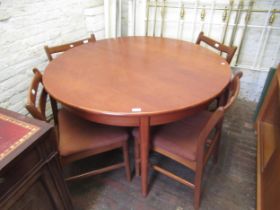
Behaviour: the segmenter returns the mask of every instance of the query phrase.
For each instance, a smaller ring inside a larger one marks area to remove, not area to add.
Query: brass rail
[[[158,3],[158,0],[155,0],[156,5],[155,6],[154,20],[153,34],[154,37],[155,35],[156,28],[157,18],[157,11],[158,5],[157,7]]]
[[[150,0],[147,0],[146,11],[146,28],[145,35],[148,36],[149,22],[149,12],[150,4]]]
[[[175,8],[180,8],[178,9],[182,8],[178,6],[165,4],[166,5],[158,4],[157,5],[157,6],[152,3],[151,2],[150,7],[158,7]],[[184,9],[201,9],[210,10],[213,8],[203,6],[199,7],[194,7],[184,6]],[[265,13],[269,12],[269,10],[255,9],[254,9],[250,12],[255,13],[253,12],[260,13]],[[243,9],[233,8],[232,11],[238,11],[245,12],[249,9]],[[214,10],[223,10],[226,8],[221,8],[218,7],[214,8]],[[275,13],[280,13],[280,9],[275,9]]]
[[[273,8],[272,13],[269,19],[269,25],[272,25],[275,20],[277,11],[278,10],[274,9]]]
[[[204,21],[206,16],[206,10],[204,6],[201,10],[201,14],[200,15],[201,21]]]
[[[161,10],[161,28],[160,37],[163,37],[164,25],[165,14],[166,10],[165,12],[166,8],[167,7],[162,7]],[[165,5],[166,0],[163,0],[163,4]]]
[[[181,20],[183,20],[185,15],[184,4],[182,4],[180,8],[180,16]]]
[[[249,4],[249,9],[248,7],[247,13],[245,19],[245,24],[244,29],[242,34],[240,43],[239,44],[237,55],[235,63],[235,65],[237,65],[239,60],[240,54],[241,50],[242,51],[244,39],[246,36],[248,25],[250,20],[253,7],[254,6],[255,0],[251,0]]]
[[[226,19],[226,23],[225,28],[223,33],[222,44],[224,44],[228,29],[230,17],[231,17],[233,7],[234,1],[235,0],[231,0],[230,3],[229,8],[229,12],[227,16],[227,11],[226,9],[223,15],[223,19]]]
[[[238,6],[238,10],[235,17],[234,25],[233,30],[231,35],[230,44],[228,45],[232,46],[234,42],[236,35],[237,30],[241,17],[242,13],[241,9],[242,10],[244,6],[244,0],[240,0]]]
[[[180,7],[181,9],[179,11],[179,17],[178,30],[177,35],[178,39],[180,37],[182,40],[182,35],[184,27],[183,26],[184,23],[183,22],[185,14],[184,8],[184,4],[182,3],[181,2],[181,7]]]

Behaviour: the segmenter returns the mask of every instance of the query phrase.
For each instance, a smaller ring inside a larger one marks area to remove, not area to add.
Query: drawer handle
[[[0,177],[0,184],[1,184],[5,182],[5,178]]]

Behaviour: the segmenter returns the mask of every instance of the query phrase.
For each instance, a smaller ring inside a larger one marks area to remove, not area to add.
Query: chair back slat
[[[33,70],[34,76],[31,82],[28,92],[27,99],[26,108],[33,117],[37,119],[47,121],[45,112],[46,108],[47,92],[46,92],[42,83],[42,75],[38,69],[34,68]],[[41,86],[41,91],[40,89]]]
[[[198,45],[202,42],[203,42],[215,49],[219,50],[219,51],[227,54],[226,59],[226,61],[230,64],[231,61],[237,49],[237,47],[230,47],[223,44],[217,41],[206,36],[205,36],[203,32],[200,32],[200,33],[196,42]]]
[[[203,164],[203,160],[205,152],[204,151],[206,142],[208,138],[207,138],[213,130],[215,128],[219,125],[222,120],[224,116],[224,109],[221,107],[219,107],[211,116],[207,123],[201,132],[199,136],[198,143],[199,141],[198,145],[197,152],[198,161],[201,161],[202,166]],[[218,128],[217,127],[216,132],[218,132],[220,128]]]
[[[96,39],[94,34],[90,34],[92,35],[90,37],[86,39],[80,40],[73,42],[57,46],[50,47],[46,46],[44,48],[47,55],[49,61],[51,61],[53,60],[53,56],[52,55],[57,53],[64,52],[70,49],[81,45],[90,42],[96,42]]]
[[[235,101],[239,93],[240,89],[240,79],[243,75],[244,74],[240,71],[239,71],[237,72],[236,72],[232,80],[231,81],[229,88],[230,88],[229,93],[228,99],[226,105],[223,107],[226,112],[232,105]]]

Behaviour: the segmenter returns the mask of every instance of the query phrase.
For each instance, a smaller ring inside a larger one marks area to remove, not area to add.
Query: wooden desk
[[[163,124],[177,120],[199,111],[207,105],[209,101],[221,93],[229,83],[231,74],[230,67],[225,60],[218,55],[202,47],[187,42],[170,39],[146,37],[125,37],[127,38],[110,39],[87,44],[67,51],[49,64],[46,69],[43,79],[46,89],[51,96],[79,115],[89,120],[111,125],[122,126],[139,126],[141,139],[141,153],[142,191],[143,195],[147,195],[149,129],[151,125]]]
[[[256,121],[257,141],[257,210],[269,210],[275,209],[275,210],[280,208],[280,202],[279,198],[280,190],[280,172],[279,168],[280,164],[280,100],[280,63],[270,83],[268,91],[265,97]]]
[[[13,210],[28,209],[42,209],[46,210],[57,209],[62,210],[73,209],[69,193],[63,178],[62,170],[59,161],[55,136],[53,131],[53,127],[49,124],[0,108],[0,210],[13,209]]]

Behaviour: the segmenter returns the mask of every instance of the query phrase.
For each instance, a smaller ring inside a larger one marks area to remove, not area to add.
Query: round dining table
[[[230,66],[222,57],[208,49],[185,41],[164,38],[148,37],[124,37],[113,39],[107,39],[91,43],[87,43],[69,50],[60,55],[48,64],[44,73],[43,82],[46,89],[50,96],[81,117],[95,122],[109,125],[139,127],[140,139],[141,178],[142,192],[145,197],[148,192],[148,174],[149,134],[151,126],[169,123],[187,117],[200,111],[225,90],[230,81],[231,75]]]

